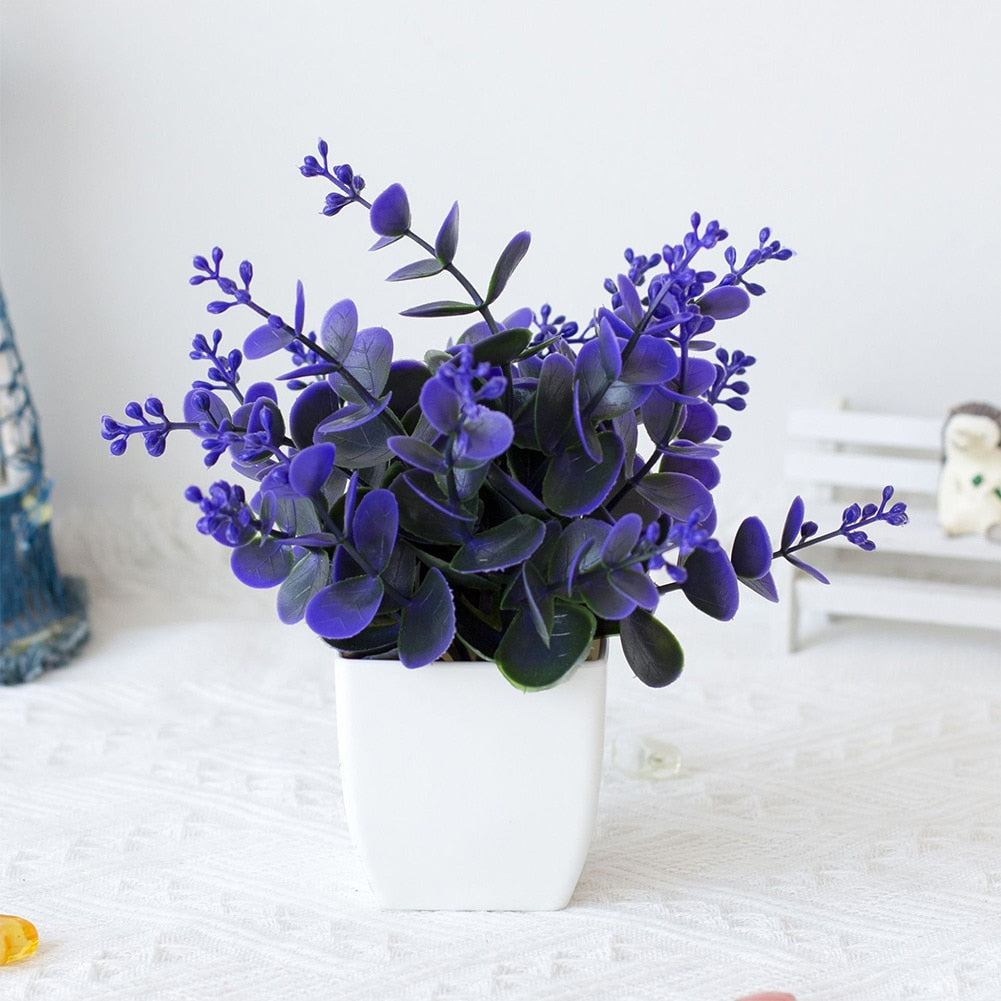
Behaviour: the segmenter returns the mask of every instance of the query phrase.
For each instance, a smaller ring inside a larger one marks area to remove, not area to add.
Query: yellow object
[[[32,954],[38,946],[38,933],[33,924],[25,919],[19,917],[7,915],[0,915],[0,966],[15,962]]]

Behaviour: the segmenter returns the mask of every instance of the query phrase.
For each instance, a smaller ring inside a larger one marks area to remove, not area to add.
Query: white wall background
[[[680,238],[693,208],[724,221],[742,251],[765,223],[799,255],[760,273],[770,293],[720,334],[723,342],[758,356],[750,401],[725,462],[727,497],[781,518],[786,492],[776,489],[784,414],[789,406],[846,397],[857,405],[936,416],[965,399],[1001,399],[999,328],[999,7],[976,0],[841,0],[826,2],[632,0],[622,5],[515,0],[504,3],[194,0],[2,0],[0,103],[0,274],[43,425],[49,471],[57,486],[57,514],[68,524],[112,525],[121,512],[154,498],[192,520],[183,487],[211,482],[194,441],[172,441],[164,459],[151,461],[137,442],[122,459],[112,459],[99,435],[99,417],[153,392],[174,409],[198,369],[186,356],[191,337],[218,325],[203,309],[207,293],[187,286],[191,256],[220,243],[231,260],[253,259],[259,298],[288,313],[296,279],[303,278],[314,323],[336,298],[356,297],[365,323],[390,326],[402,355],[418,355],[455,331],[449,323],[393,318],[400,309],[445,291],[430,285],[382,285],[383,275],[411,258],[399,247],[367,256],[372,237],[362,212],[322,218],[323,182],[303,180],[295,168],[321,135],[377,189],[398,179],[410,192],[416,228],[432,236],[454,198],[463,206],[459,264],[483,282],[500,247],[519,228],[533,231],[533,246],[504,299],[512,306],[549,302],[582,319],[602,300],[601,279],[618,271],[624,246],[646,251]],[[253,323],[235,310],[219,322],[235,347]],[[87,558],[64,537],[68,567]]]

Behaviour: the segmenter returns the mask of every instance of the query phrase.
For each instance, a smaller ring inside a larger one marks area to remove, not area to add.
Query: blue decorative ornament
[[[11,685],[34,678],[48,669],[63,665],[89,636],[84,581],[59,575],[50,534],[51,508],[49,501],[51,485],[44,475],[38,423],[3,298],[0,291],[0,684]]]

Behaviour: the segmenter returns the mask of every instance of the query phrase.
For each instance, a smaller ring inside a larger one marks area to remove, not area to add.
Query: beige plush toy
[[[1001,543],[1001,409],[982,403],[969,403],[958,406],[951,411],[944,427],[944,462],[938,486],[938,519],[941,527],[947,535],[982,534],[995,542]]]

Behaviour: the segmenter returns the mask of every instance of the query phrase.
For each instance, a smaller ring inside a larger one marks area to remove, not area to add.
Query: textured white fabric
[[[664,609],[687,644],[689,666],[678,684],[659,693],[643,688],[612,654],[605,775],[593,848],[571,907],[558,913],[385,913],[374,909],[344,827],[338,780],[332,674],[326,648],[306,631],[273,622],[270,594],[244,597],[234,582],[212,612],[97,590],[93,640],[76,661],[36,682],[0,692],[0,912],[26,916],[38,926],[43,944],[31,959],[0,970],[0,996],[7,1001],[312,1001],[316,999],[726,1001],[763,989],[791,991],[799,1001],[997,1001],[1001,996],[1001,661],[996,636],[843,622],[797,655],[769,653],[765,605],[723,628],[672,603]],[[667,778],[635,777],[643,753],[653,754],[650,772]],[[666,743],[679,747],[682,765],[675,772]]]

